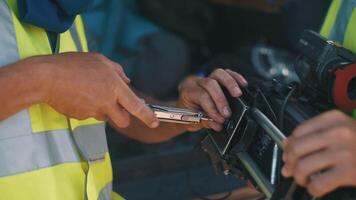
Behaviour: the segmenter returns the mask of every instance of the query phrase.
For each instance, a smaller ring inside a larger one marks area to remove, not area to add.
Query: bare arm
[[[152,128],[157,127],[159,123],[153,112],[139,99],[129,87],[129,80],[124,73],[120,65],[99,54],[91,53],[63,53],[54,55],[32,57],[0,69],[0,103],[2,107],[0,114],[0,120],[3,120],[27,107],[40,102],[46,103],[52,107],[58,112],[68,117],[81,120],[93,117],[99,120],[110,120],[117,126],[122,128],[127,127],[130,123],[130,115],[134,116]]]
[[[31,60],[27,59],[16,63],[11,65],[0,68],[0,103],[1,107],[0,112],[0,121],[5,119],[18,112],[34,104],[42,101],[44,97],[45,85],[43,76],[45,72],[40,65],[36,65],[36,60]]]

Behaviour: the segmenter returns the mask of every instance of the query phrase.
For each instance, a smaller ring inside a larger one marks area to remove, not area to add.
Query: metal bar
[[[256,108],[252,108],[252,115],[256,121],[267,133],[277,144],[282,150],[283,148],[283,142],[286,138],[286,136],[269,120],[260,110]]]
[[[261,191],[265,194],[268,199],[271,198],[274,191],[273,187],[269,181],[260,170],[256,164],[247,153],[238,153],[238,155],[237,155],[241,162],[252,177]]]
[[[270,180],[272,185],[275,185],[276,183],[277,176],[276,172],[277,173],[278,151],[279,149],[277,144],[274,144],[273,153],[272,161],[271,172],[271,176]]]

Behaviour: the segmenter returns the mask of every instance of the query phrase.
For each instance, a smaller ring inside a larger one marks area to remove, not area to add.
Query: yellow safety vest
[[[356,0],[333,0],[323,25],[320,32],[323,36],[335,41],[339,42],[341,44],[346,48],[356,53]],[[354,110],[352,114],[355,119],[356,117],[356,110]]]
[[[70,119],[58,113],[47,104],[38,104],[22,111],[0,122],[0,199],[13,200],[25,199],[46,200],[77,200],[81,199],[96,200],[107,200],[120,197],[112,194],[112,171],[110,157],[108,151],[104,124],[93,119],[81,120]],[[45,30],[19,21],[17,10],[17,0],[0,0],[0,67],[10,64],[31,56],[52,54],[51,47]],[[67,31],[59,35],[57,52],[88,51],[82,19],[78,15],[73,26]]]

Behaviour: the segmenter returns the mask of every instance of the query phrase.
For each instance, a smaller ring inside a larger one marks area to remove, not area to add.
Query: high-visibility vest
[[[0,199],[13,200],[25,199],[46,200],[80,200],[84,199],[91,200],[108,200],[113,198],[112,191],[112,171],[110,157],[108,151],[104,124],[93,119],[81,120],[69,119],[62,115],[46,104],[36,104],[0,122]],[[46,31],[38,27],[23,23],[18,19],[17,6],[17,0],[0,0],[0,68],[30,56],[52,54],[50,43]],[[84,29],[79,15],[70,29],[58,36],[57,53],[73,51],[88,51]]]
[[[320,32],[323,36],[328,38],[331,40],[336,41],[343,45],[346,48],[350,50],[356,54],[356,0],[333,0],[323,25]],[[356,117],[356,110],[354,110],[352,114],[355,119]]]

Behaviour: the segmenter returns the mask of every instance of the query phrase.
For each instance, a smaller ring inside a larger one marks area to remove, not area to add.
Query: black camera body
[[[248,87],[244,89],[242,98],[233,98],[225,92],[233,114],[231,118],[225,122],[223,131],[219,133],[209,132],[208,136],[202,141],[202,148],[209,154],[213,164],[226,174],[230,174],[250,180],[258,190],[264,193],[267,199],[296,199],[307,200],[312,199],[305,189],[297,187],[292,179],[287,179],[281,176],[282,158],[282,141],[292,133],[293,129],[303,122],[329,109],[335,108],[331,90],[336,79],[334,71],[339,70],[350,69],[355,70],[356,66],[353,62],[354,55],[347,50],[324,39],[314,32],[306,31],[299,43],[299,48],[302,54],[296,61],[296,69],[301,80],[297,83],[284,83],[277,80],[268,80],[250,79]],[[334,192],[322,198],[324,200],[341,200],[356,199],[356,190],[352,188],[345,188]],[[352,88],[346,91],[355,91],[356,85],[347,83],[346,87]],[[344,97],[350,99],[349,93]]]
[[[304,31],[302,36],[297,45],[297,48],[301,54],[296,60],[294,64],[296,73],[300,79],[300,89],[304,90],[304,95],[309,97],[309,101],[316,101],[334,105],[337,107],[346,111],[350,111],[356,107],[356,65],[356,55],[347,49],[332,41],[325,39],[317,33],[312,31]]]

